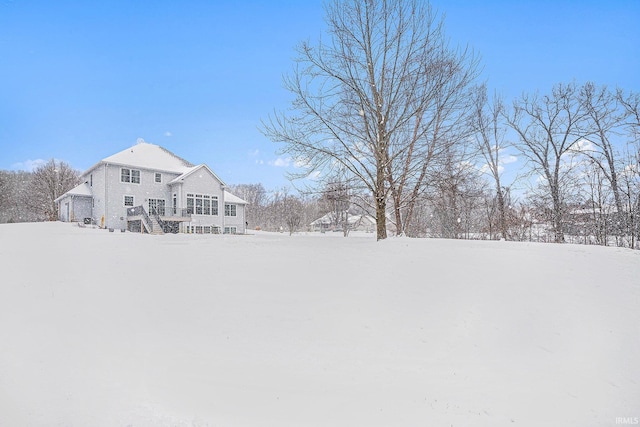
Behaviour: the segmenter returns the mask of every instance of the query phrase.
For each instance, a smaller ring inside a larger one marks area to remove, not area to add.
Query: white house
[[[344,218],[338,218],[337,212],[330,212],[315,220],[309,224],[312,231],[319,231],[323,232],[328,231],[341,231],[344,224]],[[342,212],[340,213],[347,216],[347,223],[350,231],[358,231],[375,232],[376,228],[376,219],[369,215],[353,215]]]
[[[139,140],[137,144],[100,161],[83,173],[82,183],[57,199],[60,221],[92,222],[104,228],[153,233],[173,232],[202,233],[245,233],[245,201],[226,191],[224,182],[205,164],[194,165],[159,146]]]

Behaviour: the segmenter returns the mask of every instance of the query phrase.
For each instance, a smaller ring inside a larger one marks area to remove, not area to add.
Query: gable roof
[[[224,199],[225,203],[244,204],[249,204],[248,202],[232,194],[225,190],[224,193]]]
[[[336,212],[330,212],[326,214],[310,223],[311,227],[312,226],[323,224],[331,224],[336,222]],[[356,215],[348,214],[347,222],[352,225],[359,221],[368,222],[374,224],[376,223],[375,218],[369,215]]]
[[[377,220],[370,215],[357,215],[347,214],[347,224],[354,224],[359,221],[366,221],[375,224]],[[322,216],[309,224],[310,225],[328,224],[332,224],[336,222],[336,212],[330,212]]]
[[[93,169],[99,164],[105,163],[163,171],[167,172],[182,173],[188,172],[194,165],[160,146],[139,140],[137,144],[103,159],[89,170]]]
[[[57,202],[65,197],[70,196],[81,196],[92,197],[92,193],[90,188],[88,184],[84,182],[73,188],[54,200],[54,202]]]
[[[180,175],[175,178],[169,182],[169,186],[170,185],[181,182],[182,181],[197,171],[203,168],[216,178],[222,185],[227,185],[205,164],[201,164],[199,165],[188,168]]]

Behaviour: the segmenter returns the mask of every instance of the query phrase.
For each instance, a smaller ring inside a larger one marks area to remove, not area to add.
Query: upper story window
[[[158,183],[162,183],[162,174],[160,173],[155,173],[155,182]]]
[[[230,216],[235,217],[237,214],[236,209],[236,205],[234,204],[225,204],[225,216]]]
[[[124,198],[124,206],[126,207],[130,207],[134,206],[134,196],[125,195]]]
[[[121,182],[134,183],[140,184],[140,170],[129,169],[127,168],[122,168],[121,171]]]

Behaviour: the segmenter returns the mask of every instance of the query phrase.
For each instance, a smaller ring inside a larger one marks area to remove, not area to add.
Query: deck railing
[[[161,207],[157,207],[150,213],[155,214],[161,217],[174,217],[189,218],[192,214],[191,209],[183,208]],[[147,215],[145,208],[142,206],[135,206],[127,209],[127,216],[141,216]]]
[[[132,207],[127,209],[127,217],[134,216],[142,216],[142,221],[147,228],[149,233],[153,232],[153,225],[146,211],[143,206]]]

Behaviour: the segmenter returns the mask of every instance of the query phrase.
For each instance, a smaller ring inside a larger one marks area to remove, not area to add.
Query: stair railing
[[[165,227],[165,223],[161,218],[160,213],[164,214],[164,208],[160,208],[160,209],[153,207],[155,208],[151,208],[151,213],[160,226],[161,229],[164,233]]]
[[[142,205],[140,206],[132,207],[127,209],[127,216],[141,216],[143,225],[147,229],[149,233],[153,233],[153,225],[146,211]]]

